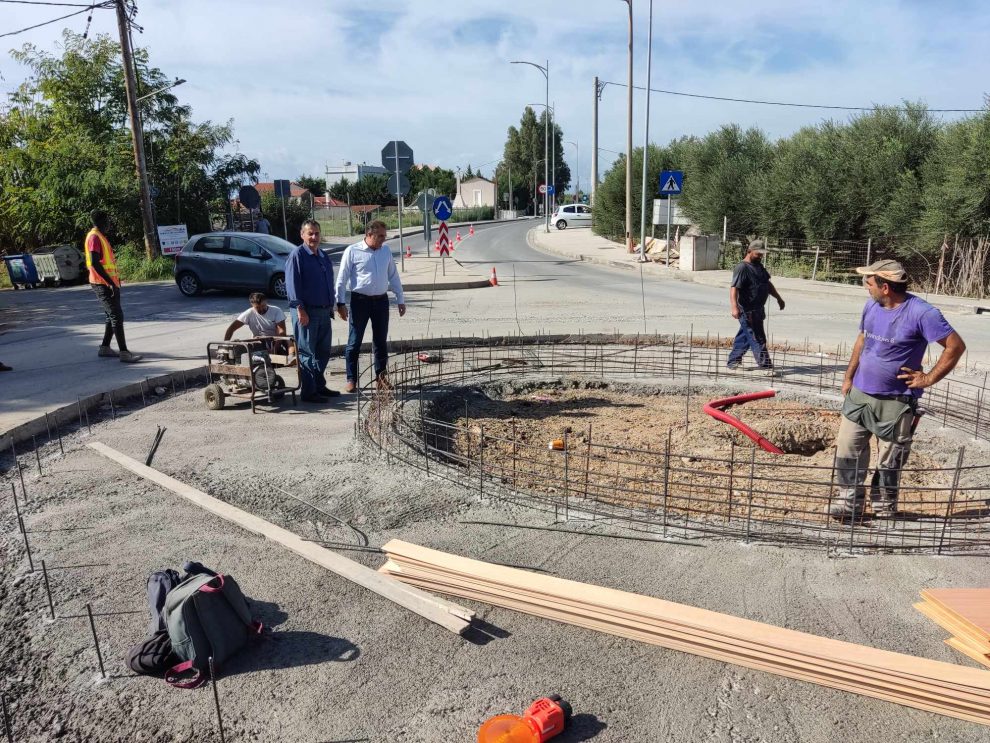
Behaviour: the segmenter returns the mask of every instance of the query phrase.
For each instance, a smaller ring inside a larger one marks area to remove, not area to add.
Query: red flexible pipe
[[[722,409],[755,400],[774,397],[776,393],[773,389],[759,392],[748,393],[726,398],[712,400],[703,406],[704,412],[717,420],[724,422],[734,427],[756,443],[766,451],[777,454],[785,454],[782,450],[750,427],[735,417],[730,415]]]

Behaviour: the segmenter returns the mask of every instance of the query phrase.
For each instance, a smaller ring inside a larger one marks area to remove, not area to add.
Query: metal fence
[[[314,218],[320,222],[322,234],[333,236],[346,236],[363,234],[366,223],[376,220],[383,221],[389,229],[398,229],[398,206],[343,206],[318,209],[314,210]],[[495,218],[493,207],[475,207],[461,208],[455,207],[448,222],[455,223],[491,220]],[[423,228],[423,212],[416,208],[405,208],[402,214],[403,228]],[[433,220],[433,230],[438,225]]]
[[[930,253],[923,253],[894,237],[862,241],[823,240],[812,242],[799,239],[766,237],[768,250],[765,262],[772,275],[845,283],[858,283],[861,279],[854,269],[882,259],[895,259],[903,264],[911,278],[911,288],[916,291],[958,296],[985,298],[990,292],[990,238],[948,237],[941,245],[932,245]],[[722,252],[722,268],[730,268],[743,257],[748,240],[745,236],[730,237]]]
[[[468,388],[507,379],[545,383],[557,380],[641,381],[675,380],[686,397],[684,427],[701,416],[698,383],[751,381],[747,373],[723,369],[727,350],[722,343],[682,336],[645,338],[492,338],[476,343],[452,340],[431,350],[440,363],[423,363],[416,347],[403,350],[391,360],[389,391],[375,391],[369,378],[359,395],[358,424],[386,456],[475,490],[479,498],[492,497],[554,512],[559,519],[605,520],[664,538],[694,538],[705,535],[853,552],[976,552],[990,548],[990,464],[969,461],[963,447],[944,452],[946,466],[903,470],[897,519],[877,519],[869,515],[846,523],[829,518],[825,511],[837,496],[834,466],[811,466],[797,456],[775,456],[757,449],[748,440],[732,446],[730,456],[721,458],[673,448],[669,428],[660,447],[618,447],[595,441],[590,428],[584,436],[565,437],[562,451],[548,450],[546,442],[532,443],[514,423],[509,436],[486,433],[485,420],[443,414],[445,403]],[[963,379],[947,379],[925,394],[926,426],[941,425],[986,440],[990,430],[984,405],[986,378],[977,383]],[[833,407],[847,362],[840,355],[807,348],[777,352],[774,358],[783,378],[765,380],[772,386],[831,397]]]

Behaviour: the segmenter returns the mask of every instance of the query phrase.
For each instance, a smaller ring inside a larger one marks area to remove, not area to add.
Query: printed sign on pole
[[[681,195],[683,188],[683,171],[679,171],[663,170],[659,177],[659,193],[662,195]]]
[[[432,210],[435,217],[441,222],[446,222],[452,215],[452,204],[450,198],[446,196],[438,196],[433,202]]]
[[[180,252],[188,240],[187,226],[185,224],[175,225],[157,226],[162,255],[174,255]]]
[[[439,234],[439,252],[441,257],[443,257],[450,254],[450,242],[447,225],[445,221],[440,221],[438,232]]]

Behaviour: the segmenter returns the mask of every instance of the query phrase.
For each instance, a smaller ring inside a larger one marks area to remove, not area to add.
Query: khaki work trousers
[[[843,416],[837,436],[836,475],[839,488],[839,503],[844,505],[849,511],[861,512],[865,506],[865,481],[871,458],[870,443],[872,432]],[[897,504],[900,473],[907,461],[911,449],[915,411],[907,410],[898,420],[891,441],[882,441],[876,470],[871,481],[870,495],[875,511],[895,511]]]

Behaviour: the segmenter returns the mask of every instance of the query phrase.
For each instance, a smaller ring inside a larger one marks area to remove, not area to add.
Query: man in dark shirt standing
[[[286,263],[286,283],[289,305],[292,310],[298,357],[298,370],[301,386],[301,399],[306,402],[323,402],[341,393],[327,388],[324,373],[330,358],[332,313],[335,303],[333,266],[329,258],[320,248],[321,236],[319,222],[308,220],[302,224],[301,233],[303,243],[292,252]]]
[[[745,257],[734,269],[729,293],[731,313],[739,322],[740,326],[727,361],[727,369],[738,369],[747,350],[751,348],[758,367],[773,375],[773,364],[768,351],[764,326],[766,301],[769,295],[775,296],[781,311],[785,308],[785,303],[771,282],[770,275],[762,263],[766,251],[763,240],[753,240],[749,245]]]

